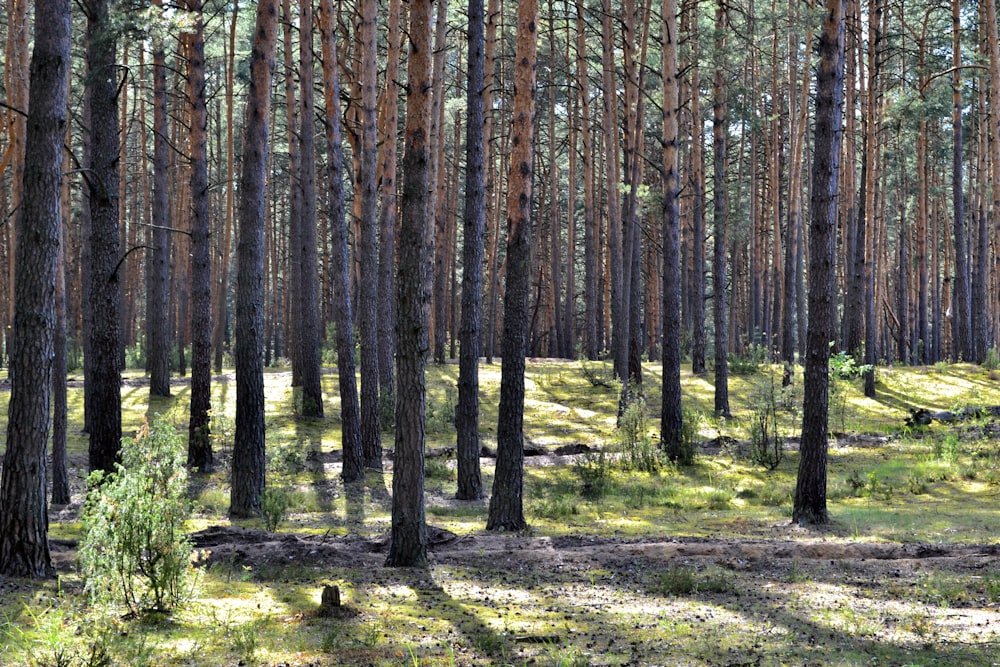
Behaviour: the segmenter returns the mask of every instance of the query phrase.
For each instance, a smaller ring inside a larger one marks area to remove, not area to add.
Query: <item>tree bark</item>
[[[427,561],[427,538],[424,502],[424,465],[426,389],[425,380],[426,357],[429,348],[430,268],[431,259],[427,242],[431,210],[429,192],[431,185],[431,146],[429,142],[431,127],[432,32],[431,27],[433,0],[413,0],[410,4],[410,39],[402,199],[401,238],[413,239],[399,248],[397,344],[397,392],[391,540],[387,566],[425,566]]]
[[[727,115],[727,94],[724,66],[726,55],[726,33],[728,21],[726,0],[719,0],[716,11],[715,69],[713,87],[713,186],[714,190],[713,231],[713,313],[715,331],[714,354],[714,366],[715,394],[714,407],[716,415],[730,417],[730,410],[728,392],[728,328],[726,308],[726,296],[727,198],[726,194],[728,120]]]
[[[792,520],[799,524],[827,523],[828,517],[826,500],[828,419],[828,400],[830,343],[835,333],[835,276],[837,203],[843,86],[845,0],[826,0],[824,20],[819,38],[816,92],[816,121],[814,133],[814,158],[812,172],[811,218],[809,246],[809,314],[804,379],[803,420],[800,449],[800,457]]]
[[[341,424],[343,455],[342,477],[345,482],[353,482],[364,478],[364,464],[361,441],[360,414],[354,354],[355,350],[347,239],[347,225],[344,204],[343,179],[343,159],[339,102],[340,94],[336,45],[334,0],[321,0],[320,25],[323,62],[324,92],[326,109],[327,173],[331,227],[331,271],[333,275],[333,292],[339,392],[341,403]]]
[[[90,470],[112,471],[119,460],[121,434],[120,310],[119,269],[120,252],[119,229],[119,141],[117,89],[120,72],[115,63],[116,36],[108,0],[87,0],[87,53],[91,127],[90,172],[90,281],[91,325],[89,329],[90,353],[85,360],[85,378],[91,387],[89,459]]]
[[[525,0],[518,3],[512,131],[512,146],[507,201],[507,270],[504,309],[501,388],[497,432],[498,449],[496,471],[486,530],[521,530],[527,527],[523,509],[524,450],[523,443],[525,346],[528,327],[528,300],[529,296],[534,163],[534,135],[537,41],[536,28],[537,0]]]
[[[202,15],[202,0],[188,0],[188,10],[194,14],[193,32],[186,35],[188,62],[188,102],[190,106],[190,130],[189,141],[190,163],[191,237],[191,338],[192,342],[190,411],[187,464],[202,471],[210,469],[213,459],[210,431],[211,385],[211,269],[207,142],[207,112],[205,94],[204,32]]]
[[[236,317],[237,327],[235,350],[237,397],[235,433],[233,452],[230,516],[236,518],[253,516],[259,512],[265,480],[265,436],[263,366],[262,362],[264,327],[264,265],[265,191],[269,143],[270,90],[274,66],[278,11],[276,0],[258,0],[250,65],[250,77],[244,125],[242,168],[240,187]]]
[[[482,313],[482,270],[484,251],[485,207],[484,142],[484,112],[483,97],[485,57],[485,21],[483,0],[468,0],[468,49],[465,200],[464,222],[458,393],[456,417],[458,483],[456,497],[461,500],[476,500],[482,498],[484,493],[480,464],[479,421],[479,376],[478,367]]]
[[[60,205],[63,141],[67,123],[68,71],[70,64],[70,5],[68,0],[37,0],[35,42],[32,57],[24,170],[23,174],[24,196],[18,215],[14,334],[16,355],[12,358],[12,385],[9,405],[5,455],[0,486],[0,573],[7,576],[46,577],[54,574],[48,543],[46,454],[50,421],[50,395],[56,319],[55,300],[60,242]]]

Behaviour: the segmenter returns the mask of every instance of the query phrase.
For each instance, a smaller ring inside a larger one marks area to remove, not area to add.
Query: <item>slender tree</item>
[[[344,204],[343,179],[343,156],[339,101],[340,97],[335,30],[336,20],[333,0],[321,0],[320,24],[323,64],[326,139],[327,145],[327,172],[329,211],[331,223],[331,248],[330,269],[332,276],[339,393],[341,405],[341,424],[343,455],[342,477],[345,482],[353,482],[364,478],[364,466],[360,429],[360,413],[354,355],[355,351],[349,265],[347,246],[347,225]]]
[[[90,340],[89,353],[85,358],[85,378],[90,390],[90,399],[86,407],[89,412],[89,465],[92,470],[112,471],[119,458],[122,429],[121,425],[120,298],[119,162],[118,83],[121,72],[116,64],[116,31],[109,0],[87,0],[85,7],[87,18],[87,35],[88,93],[90,108],[90,139],[88,179],[91,228],[89,243],[89,293],[91,320],[87,334]]]
[[[299,333],[302,389],[302,414],[307,417],[320,418],[324,416],[324,410],[321,378],[318,264],[316,225],[315,109],[314,94],[313,21],[312,0],[304,0],[300,2],[299,25],[299,51],[301,102],[300,122],[301,126],[300,137],[301,157],[298,184],[301,190],[300,244],[301,276],[299,292],[296,296],[300,303]]]
[[[193,29],[187,34],[188,82],[187,96],[189,105],[190,131],[189,139],[191,223],[191,336],[192,342],[190,412],[187,464],[202,471],[211,468],[213,459],[210,430],[211,388],[211,270],[207,138],[207,113],[205,89],[205,51],[202,0],[188,0],[188,9],[194,17]]]
[[[676,0],[662,0],[662,60],[663,102],[662,106],[663,166],[663,208],[662,215],[663,237],[663,306],[662,375],[661,446],[673,462],[682,459],[682,431],[683,421],[680,378],[681,362],[681,320],[680,281],[681,277],[678,196],[679,179],[678,170],[678,139],[679,131],[677,115],[679,107],[678,80],[678,61],[677,6]]]
[[[807,343],[804,376],[803,422],[800,446],[800,458],[793,510],[793,522],[801,524],[826,523],[828,519],[826,499],[828,424],[828,398],[830,343],[835,335],[836,321],[835,268],[837,204],[844,66],[845,0],[826,0],[824,18],[819,39],[816,81],[816,117],[814,133],[814,158],[812,170],[811,219],[809,245],[809,275]]]
[[[430,293],[428,284],[431,259],[427,242],[430,216],[431,156],[430,136],[431,120],[432,22],[433,0],[410,0],[409,55],[407,69],[406,118],[400,238],[413,240],[399,246],[397,292],[397,346],[396,364],[398,388],[396,400],[395,451],[393,462],[391,545],[386,564],[390,566],[424,566],[427,559],[427,537],[424,500],[424,465],[426,389],[425,374],[429,344],[429,321]]]
[[[507,267],[503,324],[501,386],[497,433],[497,464],[487,523],[487,530],[521,530],[527,527],[523,509],[524,448],[523,443],[525,349],[529,317],[529,300],[535,138],[534,134],[537,46],[536,21],[538,0],[526,0],[518,3],[512,128],[512,145],[507,201]]]
[[[456,418],[458,485],[456,497],[463,500],[477,500],[484,494],[479,455],[479,386],[478,367],[482,313],[482,270],[484,251],[485,203],[486,198],[483,154],[484,120],[483,97],[485,57],[485,21],[483,0],[468,0],[468,48],[465,201],[463,247],[458,400]]]
[[[250,65],[250,79],[245,116],[239,210],[239,233],[237,253],[237,295],[236,312],[237,332],[235,350],[237,397],[230,512],[232,517],[248,517],[259,513],[265,478],[265,435],[263,369],[262,359],[264,334],[264,267],[265,195],[270,109],[270,91],[274,66],[278,13],[277,0],[258,0]]]
[[[714,198],[713,221],[713,313],[715,332],[714,354],[715,404],[715,414],[730,417],[730,410],[728,392],[728,326],[726,309],[727,185],[727,159],[728,113],[727,98],[728,93],[725,83],[726,36],[728,21],[728,8],[726,0],[719,0],[716,11],[715,54],[715,68],[713,86],[713,176]]]
[[[50,395],[55,323],[55,299],[60,241],[60,200],[63,142],[67,124],[68,70],[70,66],[70,0],[37,0],[35,8],[37,26],[30,71],[29,112],[26,133],[26,153],[23,176],[24,196],[17,220],[18,254],[16,262],[14,335],[17,354],[11,359],[13,380],[9,405],[4,463],[0,485],[0,571],[0,575],[42,577],[54,574],[48,542],[46,453],[50,423]]]
[[[362,443],[366,467],[380,470],[382,466],[382,447],[380,437],[378,366],[378,232],[376,180],[378,155],[376,141],[377,136],[376,115],[377,93],[377,0],[360,0],[359,7],[361,14],[358,34],[361,83],[361,138],[358,189],[357,195],[360,199],[360,238],[359,325],[360,348],[361,394],[360,398]]]

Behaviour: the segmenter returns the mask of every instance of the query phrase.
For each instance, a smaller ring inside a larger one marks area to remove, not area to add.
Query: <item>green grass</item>
[[[838,387],[839,412],[831,418],[831,430],[849,433],[831,441],[827,487],[832,524],[817,532],[797,532],[789,523],[799,455],[791,450],[771,473],[732,450],[698,456],[693,466],[628,472],[615,463],[616,390],[589,381],[599,364],[586,371],[576,362],[531,361],[526,374],[525,439],[548,450],[579,442],[605,454],[542,466],[529,460],[524,478],[529,533],[498,538],[483,533],[488,502],[456,503],[454,461],[437,457],[427,459],[427,521],[462,536],[463,560],[436,553],[427,571],[389,570],[368,550],[364,566],[286,557],[261,562],[233,553],[216,555],[211,566],[201,568],[201,590],[195,602],[165,618],[126,619],[117,610],[92,608],[83,601],[71,551],[61,550],[59,581],[7,581],[0,603],[0,665],[81,664],[105,651],[110,665],[363,664],[386,665],[612,665],[649,661],[690,664],[991,664],[998,639],[987,631],[955,631],[956,625],[989,628],[1000,622],[1000,566],[987,557],[967,566],[930,562],[886,580],[877,562],[775,555],[769,545],[813,541],[832,545],[994,544],[997,532],[996,505],[1000,487],[1000,445],[988,421],[912,429],[903,426],[910,407],[939,409],[1000,404],[1000,389],[986,371],[970,365],[880,369],[877,398],[864,398],[858,380]],[[339,407],[334,373],[325,375],[326,420],[300,420],[286,369],[269,369],[265,377],[269,484],[282,488],[290,504],[278,527],[283,537],[319,540],[337,549],[353,540],[381,541],[389,530],[391,474],[370,474],[363,485],[346,488],[339,479]],[[193,530],[226,524],[236,385],[217,381],[213,386],[213,439],[219,467],[192,481]],[[698,439],[748,438],[751,404],[765,374],[780,371],[763,364],[756,373],[731,377],[732,420],[714,418],[711,377],[682,375],[685,408],[700,416]],[[428,449],[453,447],[457,365],[428,367]],[[123,425],[128,435],[151,413],[165,414],[182,431],[186,426],[188,387],[176,383],[173,397],[150,402],[146,387],[132,383],[123,388]],[[496,364],[481,367],[481,434],[494,447],[501,372]],[[77,472],[86,467],[87,443],[82,428],[82,386],[70,388],[70,458]],[[659,439],[660,368],[645,365],[646,438]],[[83,529],[72,506],[53,509],[49,534],[61,541],[79,540]],[[324,619],[315,615],[323,583],[336,583],[353,615]],[[781,437],[798,436],[801,387],[780,398],[778,426]],[[576,549],[591,543],[610,544],[599,558]],[[486,489],[492,484],[493,459],[482,459]],[[6,394],[0,393],[0,432],[6,433]],[[729,542],[747,545],[747,553],[726,551]],[[260,519],[239,522],[245,528],[263,529]],[[72,486],[78,500],[84,485],[78,474]],[[392,433],[382,432],[383,446],[392,448]]]

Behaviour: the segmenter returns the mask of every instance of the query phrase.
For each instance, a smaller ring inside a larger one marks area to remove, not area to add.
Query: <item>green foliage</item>
[[[286,517],[290,504],[290,499],[288,494],[282,489],[271,486],[267,486],[264,490],[261,502],[261,515],[264,521],[266,529],[270,532],[275,532]]]
[[[986,370],[992,371],[1000,369],[1000,352],[994,347],[990,347],[987,352],[986,357],[981,364],[981,367]]]
[[[455,419],[455,411],[457,400],[457,393],[454,387],[449,384],[445,387],[443,392],[427,393],[426,419],[426,427],[429,432],[449,431],[454,429]]]
[[[586,498],[594,500],[602,498],[607,492],[610,480],[610,457],[602,450],[588,452],[583,456],[582,460],[575,465],[574,470],[581,481],[581,495]]]
[[[617,381],[614,377],[613,368],[607,362],[601,361],[591,361],[581,358],[579,364],[581,375],[591,386],[598,387],[613,388],[617,386]]]
[[[781,438],[778,432],[777,407],[779,393],[776,389],[773,375],[769,374],[757,386],[755,391],[751,394],[751,401],[748,409],[750,416],[749,438],[750,442],[750,459],[754,464],[759,465],[770,471],[774,470],[780,465],[784,455]]]
[[[746,349],[745,353],[741,355],[736,354],[728,356],[728,365],[730,373],[737,376],[749,376],[758,373],[768,360],[768,351],[765,345],[751,344]]]
[[[677,564],[671,564],[667,569],[658,575],[653,589],[661,595],[678,596],[689,595],[696,592],[698,583],[695,574],[694,568],[690,566]]]
[[[83,513],[85,535],[80,548],[81,571],[92,599],[110,598],[136,614],[149,610],[166,611],[185,602],[193,592],[193,572],[190,562],[192,545],[182,528],[190,513],[190,505],[186,498],[187,477],[181,440],[170,424],[156,416],[151,423],[145,423],[135,439],[124,439],[122,445],[122,462],[113,473],[107,475],[97,470],[89,479],[90,489]]]
[[[644,472],[654,472],[661,467],[661,453],[658,446],[649,435],[645,400],[641,398],[634,398],[627,406],[619,418],[615,434],[616,446],[620,455],[619,462],[622,468],[626,470],[636,470]]]
[[[858,364],[854,356],[844,351],[840,351],[835,353],[831,353],[829,363],[831,375],[843,380],[850,380],[855,379],[867,372],[873,370],[873,366],[869,364],[867,365]]]
[[[932,441],[932,454],[934,459],[942,461],[949,464],[956,463],[961,452],[961,442],[957,433],[950,432],[941,437],[935,437]]]
[[[680,466],[689,466],[694,464],[698,445],[698,436],[703,418],[703,413],[689,408],[682,408],[682,415],[681,443],[676,464]]]

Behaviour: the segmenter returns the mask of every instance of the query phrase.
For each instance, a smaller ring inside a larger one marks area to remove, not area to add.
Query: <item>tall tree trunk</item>
[[[716,11],[715,68],[713,87],[713,197],[714,201],[713,218],[713,315],[715,331],[714,354],[714,365],[715,395],[714,408],[717,415],[730,417],[730,410],[728,392],[728,331],[726,307],[726,293],[727,199],[726,195],[728,122],[727,115],[727,89],[725,83],[726,33],[728,21],[726,0],[719,0]]]
[[[825,0],[826,11],[819,39],[816,91],[816,116],[812,178],[809,272],[809,314],[804,379],[803,422],[800,449],[800,457],[792,520],[799,524],[827,523],[828,519],[826,498],[828,421],[828,402],[830,341],[835,333],[835,284],[837,203],[844,66],[845,0]]]
[[[67,458],[68,406],[67,375],[68,327],[67,289],[70,248],[75,247],[68,242],[70,225],[64,223],[72,220],[72,198],[69,178],[62,178],[60,193],[60,223],[59,238],[60,242],[55,289],[55,322],[52,376],[52,478],[51,501],[53,505],[67,505],[71,500],[71,496]],[[62,169],[63,174],[68,174],[72,167],[70,151],[63,150]],[[65,123],[64,146],[72,145],[71,123]],[[66,67],[67,79],[71,74],[71,68]]]
[[[691,2],[688,8],[692,39],[692,50],[690,66],[691,114],[692,119],[689,158],[691,166],[688,178],[688,187],[691,192],[691,220],[689,298],[691,317],[691,369],[693,374],[700,375],[706,373],[705,292],[705,224],[704,141],[704,126],[701,110],[701,91],[698,60],[698,2]]]
[[[395,278],[396,274],[397,181],[397,136],[398,132],[399,74],[401,43],[401,0],[389,0],[387,31],[388,49],[385,82],[383,133],[380,152],[381,168],[381,188],[379,263],[379,293],[383,296],[378,301],[378,346],[380,407],[381,411],[393,411],[395,402],[395,334],[396,300],[392,297],[396,292]]]
[[[36,32],[31,67],[29,113],[25,138],[26,152],[23,175],[24,196],[17,219],[19,241],[17,245],[14,332],[16,354],[11,361],[13,378],[8,413],[5,456],[0,488],[0,574],[17,577],[46,577],[54,574],[48,543],[46,454],[50,421],[50,395],[56,319],[55,299],[60,241],[60,203],[63,142],[67,124],[68,70],[70,66],[70,8],[68,0],[39,0],[36,4]]]
[[[355,350],[350,282],[350,270],[347,246],[347,226],[344,203],[343,180],[343,160],[339,104],[340,94],[336,45],[334,0],[321,0],[320,25],[322,46],[327,152],[327,174],[331,227],[331,271],[333,275],[333,293],[339,393],[341,404],[340,412],[343,453],[342,479],[348,483],[364,479],[364,466],[360,430],[360,413],[354,355]]]
[[[320,314],[316,225],[315,102],[314,96],[313,19],[312,0],[304,0],[300,3],[299,26],[300,39],[299,51],[301,103],[300,124],[300,141],[301,151],[299,185],[301,190],[300,247],[298,254],[302,263],[299,294],[292,296],[299,299],[299,331],[302,390],[302,413],[305,417],[322,418],[324,413],[320,351]]]
[[[447,41],[447,28],[448,0],[438,0],[436,11],[434,50],[431,141],[432,151],[432,212],[434,224],[431,231],[433,254],[432,297],[432,346],[434,363],[444,364],[447,339],[447,258],[449,251],[447,244],[447,171],[445,167],[445,104],[443,99],[445,92],[445,58],[448,48]]]
[[[376,0],[362,0],[359,5],[361,13],[358,38],[360,51],[359,55],[361,71],[361,126],[360,171],[356,196],[360,198],[360,224],[361,228],[360,251],[359,318],[361,393],[360,398],[362,444],[366,467],[380,470],[382,466],[382,447],[380,437],[378,367],[378,233],[376,176],[378,155],[376,142],[377,60],[376,36],[378,4]]]
[[[967,361],[973,361],[971,341],[971,305],[968,262],[968,248],[963,185],[963,140],[961,78],[961,13],[959,0],[952,0],[952,88],[953,96],[952,113],[953,137],[952,185],[955,267],[953,321],[953,354],[955,358]]]
[[[989,97],[989,137],[991,173],[990,178],[992,184],[990,213],[994,228],[994,238],[1000,236],[1000,94],[996,94],[1000,89],[1000,37],[998,37],[998,22],[996,6],[996,0],[982,0],[986,18],[985,26],[989,59],[989,75],[991,90]],[[994,273],[1000,273],[1000,252],[994,258]],[[1000,294],[994,294],[993,302],[988,307],[995,312],[1000,311],[997,307],[997,299]],[[994,345],[999,344],[1000,331],[994,331]]]
[[[240,187],[239,232],[237,252],[237,295],[236,312],[237,332],[235,347],[237,398],[230,515],[237,518],[252,516],[259,512],[265,480],[265,435],[263,367],[262,362],[264,327],[264,249],[266,176],[269,142],[270,91],[274,66],[278,12],[277,0],[258,0],[250,65],[250,77],[244,125],[242,168]]]
[[[468,48],[465,200],[463,246],[461,311],[458,390],[458,403],[455,416],[458,478],[456,497],[461,500],[476,500],[482,498],[484,493],[480,464],[479,423],[479,385],[478,362],[480,351],[480,333],[482,317],[482,274],[485,219],[484,130],[484,112],[483,97],[485,57],[485,21],[483,0],[468,0]]]
[[[410,0],[410,45],[407,72],[406,121],[400,237],[411,241],[400,245],[398,270],[397,371],[398,390],[396,404],[395,455],[393,463],[391,544],[386,564],[390,566],[425,566],[427,559],[427,539],[424,498],[424,467],[426,387],[425,382],[426,357],[429,343],[429,318],[430,296],[427,286],[430,258],[426,241],[430,219],[431,147],[429,142],[431,126],[432,0]]]
[[[90,290],[91,314],[89,363],[85,363],[85,378],[92,388],[91,401],[89,460],[91,470],[113,471],[119,459],[121,435],[120,309],[119,270],[120,249],[118,216],[119,178],[119,136],[117,103],[119,71],[115,63],[116,36],[108,0],[88,0],[86,6],[88,22],[87,60],[91,118],[90,210],[91,220],[90,249]]]
[[[303,270],[301,253],[302,245],[301,233],[303,200],[300,181],[302,155],[299,128],[300,111],[296,93],[293,36],[295,25],[292,16],[291,0],[282,0],[283,81],[285,96],[285,120],[288,162],[287,229],[287,253],[284,265],[286,288],[285,292],[287,315],[284,319],[286,334],[287,355],[291,363],[293,388],[302,386],[301,301],[299,297],[302,287]]]
[[[498,414],[496,471],[486,530],[521,530],[527,527],[523,509],[524,450],[523,445],[525,346],[528,327],[528,303],[531,268],[530,264],[535,140],[534,135],[537,47],[536,21],[538,10],[537,0],[524,0],[518,3],[512,128],[512,146],[507,203],[507,269],[504,310],[501,388]]]
[[[146,333],[148,341],[147,357],[150,379],[150,394],[154,396],[170,396],[170,361],[169,304],[170,236],[168,230],[170,223],[170,213],[167,118],[166,75],[165,53],[161,37],[154,36],[153,43],[153,173],[151,249],[147,255]]]
[[[679,211],[677,201],[679,185],[678,156],[679,131],[677,116],[679,108],[678,81],[678,61],[677,0],[662,0],[662,22],[663,138],[663,338],[661,432],[661,446],[672,461],[679,461],[683,455],[681,388],[680,380],[681,360],[681,332]]]
[[[190,106],[190,129],[189,142],[190,164],[191,234],[191,324],[192,348],[190,413],[187,464],[200,470],[210,469],[213,459],[210,434],[211,384],[211,262],[207,150],[207,113],[205,91],[204,37],[201,0],[188,0],[188,8],[194,15],[193,32],[187,35],[188,75],[188,99]]]
[[[591,122],[586,30],[586,10],[583,0],[576,0],[576,84],[579,90],[580,120],[581,125],[584,195],[584,323],[583,327],[584,355],[589,360],[596,360],[600,352],[598,305],[599,296],[598,285],[598,235],[596,231],[597,222],[595,213],[593,132]]]
[[[226,57],[225,88],[225,111],[226,135],[225,154],[226,168],[225,175],[226,183],[222,255],[220,263],[219,295],[213,331],[214,369],[217,374],[222,372],[224,347],[226,340],[228,313],[229,273],[231,262],[231,249],[234,221],[235,197],[235,160],[234,123],[233,112],[234,108],[235,48],[239,9],[239,0],[234,0],[232,4],[232,17],[229,30]]]

